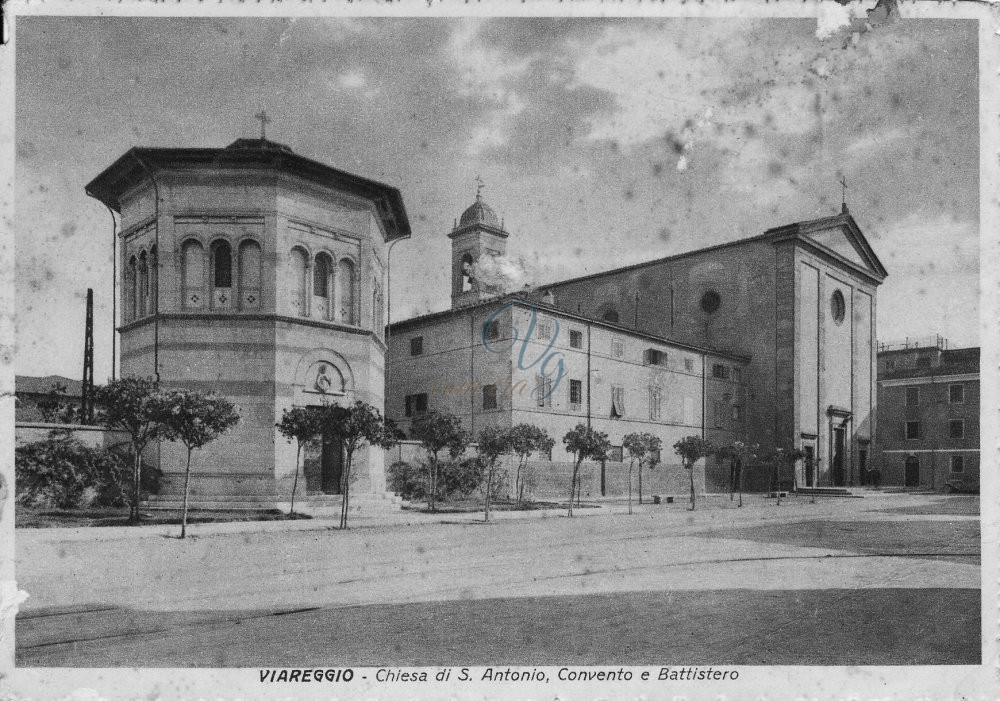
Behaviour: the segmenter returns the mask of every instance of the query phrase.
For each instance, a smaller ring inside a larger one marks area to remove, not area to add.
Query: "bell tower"
[[[476,272],[477,265],[492,257],[503,256],[506,252],[506,240],[508,236],[495,212],[482,198],[483,182],[477,178],[478,186],[475,202],[463,212],[449,236],[452,241],[452,308],[463,306],[503,293],[503,289],[498,289],[487,280],[477,278]]]

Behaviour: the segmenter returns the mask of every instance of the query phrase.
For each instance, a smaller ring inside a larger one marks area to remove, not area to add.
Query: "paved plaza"
[[[194,539],[177,540],[170,528],[18,530],[18,585],[30,593],[17,622],[17,663],[22,666],[186,666],[574,664],[980,664],[980,547],[978,497],[867,492],[863,499],[793,497],[778,505],[755,494],[738,510],[721,497],[706,501],[693,513],[680,504],[649,506],[630,516],[619,503],[578,511],[579,517],[503,518],[484,525],[477,515],[402,513],[378,519],[357,519],[353,529],[342,533],[323,520],[193,526]]]

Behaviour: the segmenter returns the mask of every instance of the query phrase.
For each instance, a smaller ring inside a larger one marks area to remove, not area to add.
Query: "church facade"
[[[627,402],[642,409],[617,418],[611,395],[593,381],[593,368],[578,370],[582,404],[598,406],[599,426],[618,441],[634,421],[663,430],[665,445],[672,445],[676,426],[683,435],[697,433],[724,445],[738,439],[760,444],[762,455],[776,448],[800,448],[807,456],[796,468],[795,483],[800,486],[846,486],[857,484],[870,463],[875,432],[876,292],[887,272],[846,207],[834,216],[775,228],[753,237],[593,275],[534,286],[533,312],[572,332],[575,323],[587,344],[600,336],[621,339],[596,342],[607,359],[649,366],[648,358],[665,358],[667,373],[675,371],[675,363],[692,363],[702,384],[694,391],[675,379],[661,383],[656,395],[646,371],[623,373],[632,378],[611,386],[634,385],[631,393],[648,392],[671,404],[692,400],[699,408],[695,422],[684,412],[647,412],[644,400]],[[464,405],[430,391],[440,377],[469,377],[475,383],[484,379],[473,376],[478,348],[477,334],[497,305],[497,291],[475,276],[485,256],[505,255],[508,237],[494,212],[477,198],[452,231],[452,310],[393,324],[389,360],[400,370],[401,386],[390,388],[386,413],[405,424],[421,393],[420,408],[443,408],[464,416],[470,426],[502,420],[480,408],[482,398],[463,398]],[[532,405],[533,417],[558,438],[571,426],[539,416]],[[492,358],[500,380],[517,363],[510,358]],[[416,337],[435,353],[419,359],[408,343]],[[733,387],[716,390],[715,381],[725,381],[728,372],[740,378]],[[717,419],[719,398],[725,398],[730,420]],[[520,325],[501,318],[501,327],[523,328],[530,321],[522,315]],[[712,487],[711,467],[706,468],[706,486]],[[524,376],[529,386],[545,378]],[[622,346],[638,352],[619,354]]]
[[[381,409],[384,397],[386,244],[411,233],[399,190],[299,156],[286,147],[263,139],[240,139],[224,149],[132,148],[86,186],[88,193],[121,215],[118,257],[121,296],[120,355],[121,376],[157,377],[163,386],[212,391],[233,401],[240,411],[238,427],[201,450],[191,496],[195,503],[226,499],[260,505],[281,502],[291,491],[297,449],[275,431],[284,409],[363,400]],[[340,491],[342,448],[327,438],[305,459],[305,493],[337,495]],[[184,463],[181,446],[165,442],[149,457],[164,471],[163,493],[167,499],[182,492]],[[352,494],[384,494],[382,451],[368,450],[361,453]]]

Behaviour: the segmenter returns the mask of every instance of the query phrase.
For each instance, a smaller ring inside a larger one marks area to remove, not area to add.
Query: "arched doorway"
[[[342,441],[331,435],[328,428],[322,437],[320,460],[320,490],[325,494],[342,494],[341,486],[343,467],[343,450]]]
[[[904,487],[918,487],[920,483],[920,468],[919,459],[914,456],[908,456],[905,462]]]

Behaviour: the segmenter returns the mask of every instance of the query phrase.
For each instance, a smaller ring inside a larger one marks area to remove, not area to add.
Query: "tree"
[[[66,385],[58,382],[53,382],[48,391],[37,403],[37,407],[42,416],[42,420],[47,423],[55,423],[57,422],[68,423],[72,422],[63,420],[65,413],[64,400],[67,393],[67,389]]]
[[[712,454],[715,450],[712,444],[699,436],[687,436],[674,444],[674,450],[682,459],[684,468],[690,471],[690,496],[691,510],[695,510],[696,504],[694,477],[694,464],[702,458]]]
[[[644,432],[645,433],[631,433],[623,437],[623,446],[630,456],[628,485],[629,483],[629,499],[628,506],[630,515],[632,511],[632,476],[634,464],[638,459],[639,473],[639,503],[642,504],[642,466],[645,461],[652,467],[658,459],[658,455],[662,445],[661,439],[652,434]]]
[[[187,520],[191,466],[191,458],[193,450],[202,448],[235,425],[240,419],[233,404],[224,398],[191,390],[181,389],[172,389],[164,393],[167,411],[164,420],[164,438],[182,443],[187,449],[181,531],[180,538],[185,538]]]
[[[166,429],[165,422],[169,408],[165,395],[153,379],[135,377],[126,377],[115,380],[96,390],[95,399],[104,406],[103,423],[109,428],[123,431],[129,435],[133,456],[133,488],[130,498],[129,525],[139,522],[139,512],[142,451],[152,442],[162,438]]]
[[[797,461],[805,457],[805,453],[798,449],[794,449],[776,448],[766,459],[766,464],[770,466],[770,479],[771,491],[775,493],[777,500],[776,505],[780,506],[780,481],[782,468],[789,466],[793,467]]]
[[[564,435],[563,440],[566,451],[573,454],[574,460],[568,508],[568,516],[573,517],[573,501],[577,488],[579,468],[584,459],[605,460],[611,445],[607,434],[588,427],[581,423]]]
[[[734,489],[738,486],[739,496],[738,507],[742,507],[743,475],[744,468],[752,461],[756,459],[759,445],[737,441],[730,445],[721,447],[717,451],[717,456],[730,459],[730,497],[732,502]]]
[[[301,452],[304,447],[316,441],[322,430],[321,414],[315,408],[303,407],[294,407],[290,409],[284,409],[280,423],[275,424],[278,430],[289,442],[294,440],[297,447],[295,469],[289,516],[294,515],[294,504],[299,473]]]
[[[396,443],[394,427],[387,423],[378,409],[362,401],[356,401],[353,405],[346,407],[335,405],[325,406],[322,415],[323,428],[333,437],[339,440],[344,449],[345,459],[341,480],[342,503],[341,508],[340,529],[346,529],[350,498],[350,488],[354,455],[358,450],[367,445],[387,449]]]
[[[436,511],[436,498],[440,452],[446,448],[453,459],[457,458],[467,448],[470,441],[469,435],[461,426],[461,420],[455,414],[431,412],[421,415],[411,423],[411,436],[420,442],[428,455],[428,508],[432,511]]]
[[[511,451],[511,437],[512,429],[506,429],[496,426],[490,426],[481,431],[478,438],[478,453],[481,461],[486,471],[486,487],[484,507],[484,520],[489,521],[493,480],[497,465],[501,457]]]
[[[521,504],[525,487],[528,460],[533,453],[548,453],[554,445],[555,441],[542,429],[533,425],[521,423],[512,427],[509,432],[511,446],[509,451],[518,456],[518,463],[515,480],[515,493],[516,507],[519,508]]]

